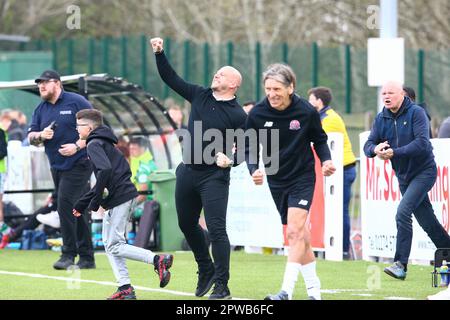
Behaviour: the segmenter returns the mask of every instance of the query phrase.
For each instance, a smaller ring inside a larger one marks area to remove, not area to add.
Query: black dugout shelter
[[[150,147],[159,169],[174,168],[181,160],[181,148],[177,137],[174,132],[176,125],[169,116],[166,110],[158,100],[139,86],[117,77],[113,77],[106,74],[91,75],[83,74],[60,77],[65,91],[78,93],[86,97],[93,105],[97,109],[103,112],[105,124],[112,128],[117,136],[144,136],[149,139]],[[0,82],[0,89],[15,89],[22,90],[39,95],[39,91],[33,79],[24,81]]]

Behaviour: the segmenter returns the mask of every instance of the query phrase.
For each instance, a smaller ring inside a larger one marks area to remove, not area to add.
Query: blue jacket
[[[367,141],[364,146],[364,152],[367,157],[375,157],[374,149],[381,142],[387,141],[394,152],[394,156],[391,160],[392,165],[400,184],[407,184],[419,173],[425,169],[436,166],[434,159],[433,149],[429,139],[429,121],[423,108],[416,105],[406,96],[399,111],[395,114],[385,108],[376,117],[370,134]]]

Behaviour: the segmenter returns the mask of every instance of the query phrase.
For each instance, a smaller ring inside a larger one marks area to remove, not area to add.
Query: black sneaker
[[[264,300],[289,300],[288,294],[283,290],[282,289],[279,293],[275,294],[270,294],[265,297]]]
[[[215,286],[212,293],[209,297],[210,300],[221,300],[230,299],[232,298],[228,287],[224,284],[220,282],[216,282]]]
[[[207,272],[202,272],[198,271],[198,280],[197,287],[195,292],[195,296],[200,297],[204,296],[205,294],[209,292],[214,283],[215,276],[214,267]]]
[[[154,269],[157,274],[158,274],[160,281],[160,287],[163,288],[169,283],[171,275],[169,270],[168,269],[172,266],[173,260],[173,255],[169,254],[166,254],[162,255],[156,255],[154,259]]]
[[[81,259],[77,262],[76,266],[77,265],[79,269],[96,269],[96,265],[94,260],[82,259]]]
[[[107,298],[107,300],[137,300],[134,289],[131,285],[130,288],[124,290],[120,290],[118,289],[114,294]]]
[[[58,261],[54,263],[53,268],[57,270],[66,270],[70,267],[74,265],[74,259],[72,258],[73,259],[66,257],[61,257]]]

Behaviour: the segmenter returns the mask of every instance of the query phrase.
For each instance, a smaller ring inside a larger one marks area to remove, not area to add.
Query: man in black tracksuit
[[[322,128],[319,114],[309,102],[295,94],[296,77],[291,68],[283,64],[275,64],[269,66],[263,76],[263,81],[266,98],[255,106],[250,112],[246,124],[246,130],[267,130],[269,136],[279,133],[279,141],[272,142],[272,137],[267,138],[267,143],[264,147],[268,155],[279,150],[279,169],[270,168],[273,164],[268,157],[263,156],[269,187],[275,203],[281,217],[282,224],[287,226],[286,233],[289,243],[289,252],[281,291],[277,294],[267,296],[264,300],[291,300],[299,272],[303,275],[309,298],[317,300],[321,299],[320,290],[320,281],[316,274],[316,268],[314,254],[311,248],[309,230],[307,219],[314,193],[315,177],[315,161],[311,146],[312,142],[316,152],[322,163],[322,171],[325,176],[333,174],[335,170],[327,143],[327,136]],[[258,167],[259,142],[255,148],[247,148],[246,157],[248,169],[256,185],[261,185],[264,180],[264,174]],[[278,148],[272,144],[279,142]]]
[[[168,269],[172,266],[173,255],[156,255],[152,252],[135,246],[128,245],[125,238],[126,227],[131,215],[134,200],[138,195],[137,190],[131,180],[131,173],[130,166],[121,152],[114,145],[119,141],[110,128],[103,125],[102,112],[92,109],[81,111],[76,114],[78,131],[81,139],[87,141],[87,154],[94,167],[94,172],[97,180],[95,186],[75,203],[73,211],[74,216],[79,217],[84,210],[97,211],[101,207],[109,211],[104,213],[102,234],[106,252],[119,286],[118,290],[108,299],[113,300],[121,300],[136,299],[135,293],[130,280],[126,263],[126,259],[136,260],[149,264],[153,264],[160,281],[160,287],[166,286],[170,279],[170,273]]]
[[[236,99],[235,94],[241,82],[241,74],[235,69],[228,66],[219,69],[214,77],[210,89],[191,84],[186,82],[177,75],[168,62],[163,50],[163,39],[155,38],[150,40],[154,52],[159,73],[165,83],[184,98],[191,103],[192,109],[188,124],[188,135],[183,137],[183,162],[177,167],[176,174],[177,178],[175,196],[179,225],[186,239],[194,254],[199,270],[198,282],[195,296],[202,296],[207,293],[215,282],[215,287],[209,299],[224,299],[231,298],[227,284],[229,279],[230,245],[226,230],[226,216],[230,176],[230,167],[234,164],[230,159],[232,152],[232,144],[227,150],[225,140],[225,129],[235,129],[244,127],[246,115]],[[216,154],[207,154],[207,143],[202,139],[209,128],[219,132],[224,143]],[[210,256],[204,234],[198,222],[202,208],[204,212],[205,218],[211,242],[214,265]],[[215,164],[213,156],[218,157]]]

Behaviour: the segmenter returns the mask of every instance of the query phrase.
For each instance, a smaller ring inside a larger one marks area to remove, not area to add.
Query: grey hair
[[[293,88],[295,89],[296,85],[296,76],[294,72],[291,67],[285,64],[280,63],[276,63],[268,66],[266,70],[263,74],[263,82],[264,84],[267,79],[272,79],[279,82],[283,84],[287,87],[292,84],[293,84]]]

